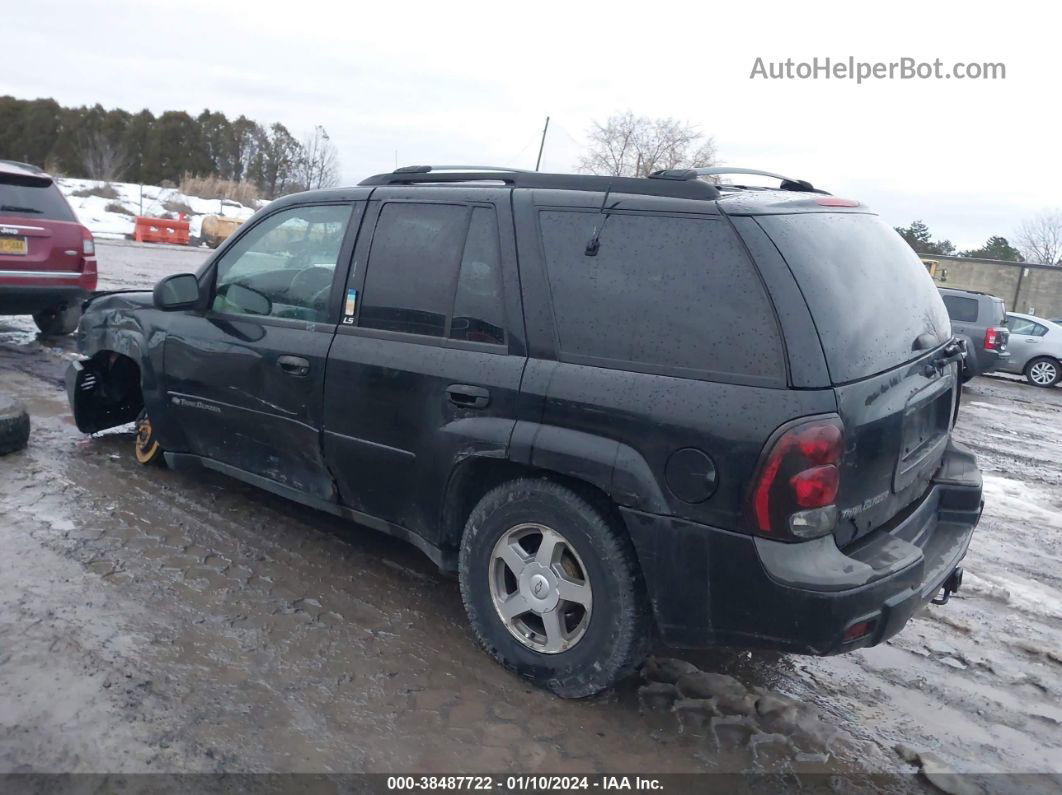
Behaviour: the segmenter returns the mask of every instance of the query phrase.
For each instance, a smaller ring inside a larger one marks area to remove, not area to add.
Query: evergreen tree
[[[916,253],[924,254],[955,255],[955,246],[948,240],[934,241],[927,225],[920,220],[915,220],[909,227],[896,227],[895,229],[913,249]]]
[[[1001,236],[991,236],[981,248],[960,252],[960,256],[976,258],[991,259],[1012,262],[1023,262],[1021,252],[1010,244],[1006,238]]]

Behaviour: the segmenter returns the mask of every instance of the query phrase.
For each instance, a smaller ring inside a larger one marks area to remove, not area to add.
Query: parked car
[[[97,267],[92,233],[78,222],[74,213],[50,176],[32,165],[0,160],[0,315],[32,315],[42,334],[63,336],[76,330],[81,311],[81,302],[97,287]]]
[[[468,617],[484,649],[508,668],[569,698],[592,694],[637,668],[654,637],[677,646],[752,645],[823,656],[880,643],[895,634],[924,603],[958,588],[963,558],[981,511],[981,478],[974,456],[952,439],[961,354],[940,296],[916,255],[892,229],[864,206],[788,179],[776,191],[712,185],[701,178],[727,169],[672,170],[641,179],[424,166],[374,176],[357,187],[308,192],[279,199],[257,213],[195,273],[167,277],[149,292],[100,296],[89,303],[77,336],[84,359],[71,365],[66,381],[78,428],[88,433],[137,420],[136,455],[180,468],[205,467],[412,542],[458,578]]]
[[[1009,332],[1006,326],[1007,313],[1003,299],[985,293],[951,288],[939,288],[950,318],[952,333],[965,344],[967,354],[964,365],[963,379],[968,380],[972,377],[1002,368],[1011,355],[1008,349]]]
[[[1062,324],[1057,322],[1021,313],[1010,312],[1007,319],[1007,325],[1010,332],[1010,346],[1011,356],[1000,369],[1009,372],[1023,374],[1029,383],[1041,387],[1051,387],[1062,381]]]

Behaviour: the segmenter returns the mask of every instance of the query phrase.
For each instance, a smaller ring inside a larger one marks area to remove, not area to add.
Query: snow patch
[[[157,217],[176,216],[164,206],[168,203],[184,205],[191,211],[185,213],[189,224],[189,235],[199,238],[203,216],[218,215],[246,220],[269,202],[259,201],[257,207],[248,207],[231,200],[206,199],[184,194],[177,189],[164,188],[160,186],[66,178],[58,178],[56,182],[82,224],[97,237],[105,239],[132,238],[136,215]],[[119,195],[114,199],[98,196],[74,196],[75,192],[100,189],[106,186],[111,188]],[[120,205],[128,214],[108,209],[112,205]]]

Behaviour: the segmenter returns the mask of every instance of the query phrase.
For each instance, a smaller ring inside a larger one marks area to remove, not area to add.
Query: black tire
[[[617,683],[638,668],[648,652],[652,625],[649,607],[634,548],[623,527],[574,491],[545,479],[522,478],[502,484],[483,497],[467,520],[460,551],[459,576],[463,601],[474,632],[483,648],[503,666],[564,698],[588,697]],[[515,527],[530,523],[556,528],[579,559],[593,593],[592,606],[582,636],[568,649],[551,654],[530,648],[515,637],[499,615],[492,593],[495,544]]]
[[[81,316],[81,307],[79,302],[68,306],[55,308],[36,313],[33,318],[41,333],[46,336],[62,336],[71,334],[77,329]]]
[[[1024,374],[1027,381],[1034,386],[1045,388],[1054,387],[1062,378],[1062,366],[1059,361],[1051,357],[1042,356],[1030,360],[1025,367]],[[1043,380],[1045,374],[1048,375],[1048,380]],[[1049,375],[1053,370],[1053,376]]]
[[[30,432],[30,423],[28,415],[23,406],[18,400],[0,395],[0,455],[4,455],[19,451],[26,447]]]

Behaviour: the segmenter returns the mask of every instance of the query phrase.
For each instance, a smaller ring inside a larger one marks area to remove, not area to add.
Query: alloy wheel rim
[[[159,447],[158,442],[152,440],[153,432],[151,423],[149,418],[145,416],[137,420],[136,425],[136,435],[134,445],[134,450],[137,460],[143,464],[150,462],[155,455]]]
[[[489,565],[490,590],[495,609],[506,628],[520,643],[540,653],[555,654],[569,650],[582,639],[589,625],[592,608],[592,590],[587,571],[577,552],[563,535],[548,526],[536,523],[523,523],[504,532],[494,546]]]
[[[1057,376],[1056,368],[1050,362],[1038,362],[1031,367],[1030,371],[1030,375],[1033,381],[1038,384],[1046,384],[1054,382]]]

